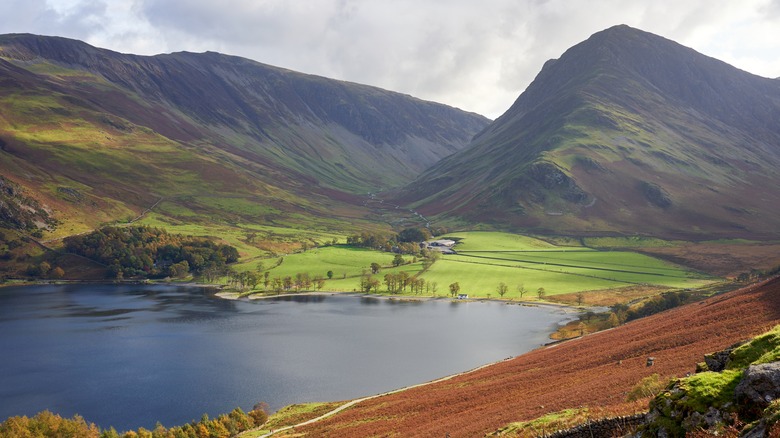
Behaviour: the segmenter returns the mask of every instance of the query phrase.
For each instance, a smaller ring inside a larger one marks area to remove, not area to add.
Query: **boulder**
[[[750,365],[746,370],[743,378],[737,386],[735,390],[736,401],[740,406],[754,410],[759,412],[766,408],[772,401],[780,397],[780,362],[773,362],[764,364]]]
[[[723,371],[726,367],[732,349],[722,351],[718,352],[707,355],[705,355],[705,362],[709,371],[719,372]]]

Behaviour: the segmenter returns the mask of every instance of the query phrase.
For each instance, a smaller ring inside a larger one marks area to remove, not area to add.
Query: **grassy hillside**
[[[645,377],[656,374],[662,379],[691,372],[703,356],[759,334],[780,322],[780,282],[773,280],[768,283],[719,296],[632,322],[623,326],[538,350],[440,382],[365,401],[345,411],[313,424],[297,428],[286,436],[321,436],[325,435],[356,436],[395,434],[406,435],[442,436],[448,433],[453,437],[480,436],[498,431],[513,422],[528,421],[553,413],[587,409],[591,418],[647,412],[648,398],[631,402],[625,396]],[[655,357],[654,366],[646,367],[647,356]]]
[[[56,239],[92,230],[100,226],[141,221],[172,228],[196,227],[199,234],[222,235],[229,241],[244,240],[245,252],[251,257],[291,251],[308,242],[338,237],[364,230],[389,230],[389,225],[377,222],[363,203],[370,190],[407,183],[424,168],[464,146],[488,121],[484,117],[381,89],[306,75],[240,58],[212,53],[181,53],[148,57],[120,54],[63,38],[5,34],[0,37],[0,174],[38,207],[33,222],[16,201],[5,224],[25,233],[32,223],[44,245],[57,247]]]
[[[470,147],[440,161],[394,197],[403,205],[411,205],[427,217],[446,222],[479,222],[500,229],[523,229],[551,235],[641,235],[687,240],[720,238],[777,239],[779,194],[776,168],[780,163],[780,132],[775,121],[780,114],[780,82],[755,76],[665,39],[625,26],[614,26],[567,50],[559,59],[547,62],[535,79],[506,113],[477,136]]]

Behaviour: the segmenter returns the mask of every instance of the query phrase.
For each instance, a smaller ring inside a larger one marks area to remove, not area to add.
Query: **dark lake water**
[[[168,427],[199,419],[204,412],[214,416],[239,406],[248,411],[258,401],[266,401],[273,410],[292,403],[351,399],[428,381],[526,352],[548,341],[547,337],[559,322],[572,317],[559,310],[494,303],[437,301],[409,302],[348,296],[308,296],[252,301],[232,301],[214,297],[206,289],[159,285],[50,285],[0,288],[0,421],[12,415],[32,415],[46,409],[68,417],[76,413],[103,427],[115,426],[119,431],[154,426],[157,420]]]

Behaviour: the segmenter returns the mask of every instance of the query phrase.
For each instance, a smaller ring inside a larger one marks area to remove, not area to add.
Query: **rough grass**
[[[589,418],[587,408],[577,408],[550,413],[533,420],[521,422],[513,423],[488,436],[538,437],[542,436],[583,423]]]
[[[780,359],[780,325],[770,331],[754,338],[750,342],[735,349],[729,356],[728,368],[732,370],[738,370],[746,367],[752,364],[758,364],[774,362]]]
[[[260,430],[248,432],[238,435],[242,438],[252,438],[261,436],[273,430],[301,423],[320,416],[337,408],[345,402],[326,402],[324,403],[310,403],[289,405],[270,415],[267,421]]]
[[[704,372],[695,374],[682,380],[681,387],[685,390],[686,397],[678,402],[690,410],[705,413],[709,406],[722,406],[726,403],[734,399],[734,390],[741,379],[743,374],[742,370],[725,370],[722,372]],[[661,397],[667,396],[667,394],[663,394]]]

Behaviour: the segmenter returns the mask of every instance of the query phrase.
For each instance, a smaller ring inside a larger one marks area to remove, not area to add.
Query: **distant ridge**
[[[82,205],[66,204],[57,188],[79,191],[101,208],[100,219],[109,221],[139,213],[158,199],[211,193],[223,196],[256,196],[256,202],[273,206],[272,212],[299,212],[303,205],[310,215],[332,215],[335,202],[358,202],[350,197],[369,191],[406,184],[430,165],[464,147],[490,121],[482,116],[373,87],[308,75],[237,57],[210,52],[140,56],[99,49],[77,40],[22,34],[0,35],[0,131],[0,172],[27,188],[45,204],[72,211],[68,215],[96,218],[87,201]],[[194,210],[196,215],[213,206],[200,205]],[[270,218],[242,218],[263,222]]]
[[[544,232],[578,234],[636,233],[685,238],[778,236],[780,218],[780,81],[755,76],[656,35],[621,25],[604,30],[566,51],[559,59],[548,61],[534,80],[507,112],[480,133],[468,148],[437,163],[396,197],[439,221],[448,218]]]

